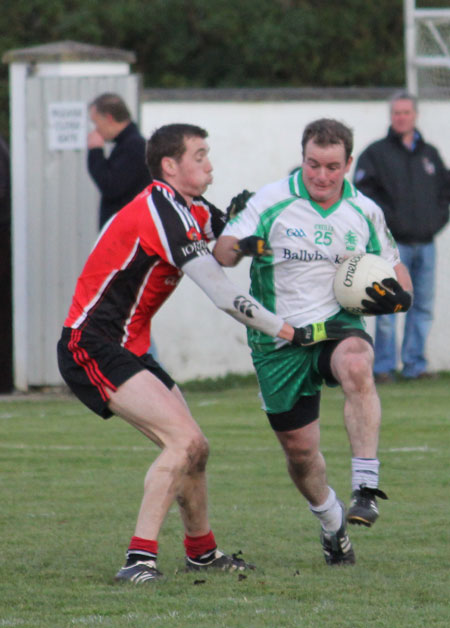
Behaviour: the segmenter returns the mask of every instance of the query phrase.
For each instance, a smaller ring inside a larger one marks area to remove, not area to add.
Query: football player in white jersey
[[[346,521],[370,527],[378,517],[377,496],[386,499],[386,494],[378,488],[379,461],[377,455],[381,408],[372,373],[373,351],[371,338],[364,330],[364,320],[341,309],[333,293],[333,280],[338,264],[351,255],[367,252],[379,254],[394,266],[398,281],[368,289],[372,300],[364,301],[367,313],[380,314],[407,310],[412,302],[412,284],[407,270],[400,261],[397,247],[385,223],[383,212],[375,203],[360,193],[345,179],[352,162],[353,135],[350,129],[336,120],[321,119],[307,125],[302,136],[303,166],[285,179],[264,186],[249,199],[245,208],[227,225],[216,243],[214,254],[223,266],[234,266],[245,254],[253,257],[251,269],[251,294],[268,309],[296,327],[320,321],[338,320],[349,322],[354,330],[351,336],[341,340],[324,342],[294,351],[292,345],[257,331],[249,330],[248,337],[262,395],[264,409],[286,456],[289,475],[321,523],[321,541],[327,564],[354,564],[355,556],[346,529]],[[319,419],[320,393],[323,383],[341,386],[345,396],[344,419],[352,453],[352,495],[347,517],[343,506],[327,483],[325,462],[319,448]]]
[[[163,576],[156,566],[159,532],[172,503],[177,500],[185,534],[186,570],[240,571],[252,567],[236,554],[227,555],[219,550],[209,523],[207,501],[206,466],[209,450],[207,440],[192,416],[175,382],[148,352],[151,318],[176,287],[183,273],[189,276],[218,307],[242,323],[286,340],[299,348],[326,338],[342,338],[348,333],[345,324],[332,321],[295,329],[272,312],[266,310],[250,295],[230,282],[206,245],[219,235],[225,223],[223,214],[202,196],[213,179],[206,130],[190,124],[174,124],[161,127],[153,133],[147,144],[147,158],[153,182],[105,225],[80,274],[58,346],[58,363],[62,376],[75,395],[89,408],[104,419],[119,415],[162,449],[146,473],[143,496],[134,532],[127,550],[125,564],[116,575],[117,582],[151,583]],[[233,199],[230,210],[238,204],[239,195]]]

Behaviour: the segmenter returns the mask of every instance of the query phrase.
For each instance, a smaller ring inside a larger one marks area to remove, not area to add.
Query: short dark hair
[[[181,123],[176,123],[163,126],[155,130],[147,142],[146,153],[147,164],[152,178],[158,179],[162,178],[161,162],[164,157],[169,157],[174,158],[177,162],[181,159],[186,149],[185,138],[194,137],[206,138],[208,135],[207,131],[200,127],[194,125]]]
[[[110,114],[116,122],[122,122],[132,119],[128,108],[124,100],[118,94],[112,93],[104,93],[95,98],[89,105],[89,107],[95,107],[98,113],[103,115]]]
[[[389,101],[390,109],[392,109],[393,104],[399,100],[409,100],[413,105],[415,111],[419,110],[418,109],[418,101],[416,96],[405,90],[399,90],[394,93],[391,97]]]
[[[333,119],[323,118],[312,122],[307,125],[304,130],[301,143],[304,156],[306,145],[311,139],[320,146],[325,147],[331,144],[343,144],[345,152],[346,162],[350,158],[353,148],[353,133],[351,129],[342,123]]]

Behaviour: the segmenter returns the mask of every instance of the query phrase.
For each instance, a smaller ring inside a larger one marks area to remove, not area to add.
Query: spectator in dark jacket
[[[132,122],[128,108],[122,98],[118,94],[106,93],[97,97],[89,106],[89,112],[96,129],[88,134],[88,170],[99,189],[101,194],[99,224],[100,228],[119,210],[130,201],[150,183],[150,177],[145,158],[145,140],[140,134],[136,124]],[[104,153],[105,142],[114,142],[115,145],[108,158]]]
[[[415,97],[406,92],[397,92],[390,101],[391,126],[386,137],[370,145],[360,156],[356,165],[354,182],[357,188],[376,202],[384,211],[387,223],[399,247],[402,262],[406,265],[412,278],[414,290],[414,303],[406,315],[401,354],[404,378],[414,379],[427,376],[427,361],[425,355],[425,347],[433,317],[435,261],[435,236],[449,220],[449,175],[436,148],[425,142],[415,126],[417,115],[417,103]],[[391,316],[377,317],[376,325],[374,374],[378,382],[385,382],[393,379],[397,363],[396,349],[395,318]]]

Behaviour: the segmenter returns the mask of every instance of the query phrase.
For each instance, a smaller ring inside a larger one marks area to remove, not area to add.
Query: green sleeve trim
[[[366,220],[369,230],[369,241],[366,246],[366,252],[378,255],[382,254],[381,253],[381,244],[379,239],[375,228],[373,223],[366,215],[361,208],[354,203],[347,199],[349,204]]]

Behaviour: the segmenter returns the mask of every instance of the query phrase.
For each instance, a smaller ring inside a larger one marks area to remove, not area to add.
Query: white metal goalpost
[[[448,8],[416,8],[416,0],[404,0],[405,50],[407,87],[410,92],[420,97],[441,98],[450,98],[450,0]]]

